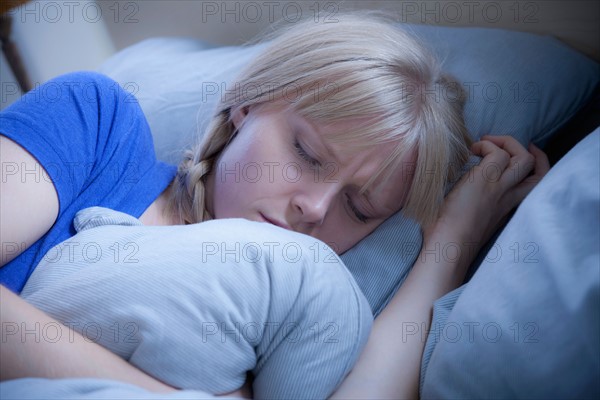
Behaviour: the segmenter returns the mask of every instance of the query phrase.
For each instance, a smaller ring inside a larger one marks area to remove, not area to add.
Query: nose
[[[308,189],[294,195],[292,199],[292,204],[294,208],[300,215],[300,219],[304,223],[318,226],[322,224],[335,198],[338,191],[335,184],[327,183],[322,183],[313,185]]]

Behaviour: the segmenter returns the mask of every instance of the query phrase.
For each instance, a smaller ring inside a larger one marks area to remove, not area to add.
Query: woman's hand
[[[505,216],[520,203],[549,169],[548,159],[540,149],[531,144],[529,153],[512,137],[485,137],[472,146],[472,151],[483,158],[481,162],[462,178],[445,200],[438,220],[426,228],[422,249],[405,281],[376,320],[366,346],[353,369],[331,398],[418,398],[420,368],[425,342],[423,334],[429,331],[434,301],[462,284],[467,269],[475,255],[472,244],[467,249],[466,242],[481,244],[486,242]],[[450,243],[458,243],[460,249],[468,250],[467,255],[458,257],[439,257],[439,249]]]
[[[438,221],[425,229],[425,237],[441,233],[475,245],[478,250],[501,225],[503,221],[536,185],[550,169],[546,153],[531,143],[528,152],[515,138],[508,136],[483,136],[481,140],[470,147],[474,154],[482,157],[480,164],[471,169],[458,183],[446,198]]]
[[[331,398],[418,398],[420,368],[425,342],[423,334],[429,331],[430,327],[433,303],[442,296],[460,285],[475,254],[470,246],[469,255],[457,257],[439,257],[439,249],[449,243],[459,242],[459,248],[467,248],[461,244],[475,242],[480,245],[486,242],[505,216],[523,200],[549,169],[548,159],[540,149],[530,144],[529,153],[512,137],[486,137],[472,146],[472,151],[483,158],[481,162],[462,178],[446,198],[438,220],[426,228],[422,249],[405,281],[376,320],[366,346],[353,369]]]

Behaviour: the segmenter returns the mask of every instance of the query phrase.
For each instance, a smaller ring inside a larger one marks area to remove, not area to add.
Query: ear
[[[249,106],[245,106],[247,107],[237,107],[233,110],[231,115],[231,119],[236,130],[240,129],[243,122],[247,116],[249,110]]]

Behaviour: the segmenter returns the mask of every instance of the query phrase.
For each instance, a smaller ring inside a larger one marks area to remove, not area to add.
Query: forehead
[[[356,117],[348,118],[342,120],[325,122],[311,120],[303,115],[291,105],[275,101],[261,104],[258,109],[279,119],[295,131],[300,132],[302,137],[321,150],[324,157],[320,162],[329,164],[328,173],[335,171],[336,179],[359,190],[366,189],[365,194],[372,205],[382,214],[388,216],[402,208],[411,187],[417,155],[416,150],[407,151],[395,162],[381,170],[382,166],[389,158],[402,144],[400,139],[388,140],[384,143],[375,143],[365,135],[360,134],[351,140],[345,140],[345,132],[356,131],[357,126],[365,126],[369,119]],[[375,174],[379,174],[373,181],[372,178]],[[369,186],[365,188],[367,182],[372,182]]]
[[[361,125],[364,121],[357,118],[323,124],[312,122],[296,113],[292,117],[307,128],[307,135],[324,147],[334,163],[340,179],[346,179],[348,183],[360,189],[365,189],[365,194],[374,206],[383,213],[393,213],[399,210],[405,202],[412,183],[416,158],[416,150],[404,151],[402,155],[388,166],[382,167],[399,150],[398,146],[402,146],[400,139],[393,140],[383,143],[369,143],[373,139],[364,138],[357,141],[344,141],[344,133]],[[376,179],[372,179],[377,174]]]
[[[407,153],[393,163],[384,167],[384,165],[400,143],[388,143],[386,144],[379,144],[353,152],[345,156],[340,168],[342,176],[345,171],[352,175],[350,182],[358,187],[360,192],[364,194],[373,206],[386,217],[401,209],[407,198],[411,186],[414,173],[414,163],[416,159],[414,152]],[[334,149],[339,145],[339,152],[344,152],[344,144],[333,144]]]

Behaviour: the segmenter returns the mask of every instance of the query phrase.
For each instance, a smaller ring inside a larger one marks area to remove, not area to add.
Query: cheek
[[[232,143],[222,154],[217,162],[215,171],[213,192],[214,218],[227,218],[240,217],[242,202],[244,200],[243,191],[242,166],[246,162],[244,159],[244,152],[240,151],[239,146],[236,146]]]
[[[215,218],[222,218],[249,217],[252,212],[255,202],[266,196],[273,196],[280,187],[277,181],[273,182],[273,176],[275,172],[281,173],[276,167],[274,172],[269,170],[269,163],[275,161],[281,166],[281,160],[275,160],[271,150],[250,132],[246,132],[245,136],[238,137],[223,151],[216,165],[214,183],[213,201]]]
[[[316,236],[318,239],[328,244],[336,253],[340,254],[351,248],[376,228],[370,225],[360,226],[344,217],[343,218],[329,221],[327,222],[327,226],[319,232]]]
[[[353,232],[342,234],[344,233],[339,232],[327,238],[321,238],[319,239],[328,244],[338,255],[342,254],[351,248],[361,240],[364,236],[358,236]]]
[[[236,184],[231,182],[235,180],[233,176],[228,176],[224,179],[221,178],[221,173],[220,169],[217,169],[217,173],[215,180],[213,197],[214,211],[214,218],[232,218],[236,216],[239,205],[237,201],[240,196],[236,195]]]

